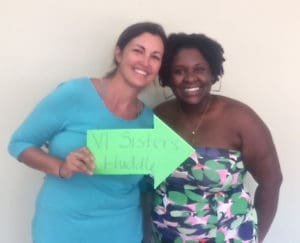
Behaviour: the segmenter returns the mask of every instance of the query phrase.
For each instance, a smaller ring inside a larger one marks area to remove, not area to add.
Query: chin
[[[201,103],[200,101],[193,101],[187,100],[189,101],[186,100],[182,102],[186,103],[184,104],[191,105],[192,106],[197,105]]]
[[[146,87],[152,83],[152,81],[142,81],[144,82],[139,82],[133,83],[134,86],[140,89],[142,89]]]
[[[202,99],[198,97],[187,97],[177,96],[177,98],[187,104],[195,105],[201,103]]]

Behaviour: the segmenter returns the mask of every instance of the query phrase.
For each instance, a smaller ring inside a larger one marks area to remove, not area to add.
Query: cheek
[[[159,70],[161,66],[161,63],[159,62],[154,62],[151,64],[152,70],[152,72],[156,74],[158,74]]]
[[[182,82],[183,78],[181,76],[175,75],[171,75],[170,79],[171,77],[171,83],[173,87],[174,85],[175,89],[177,85],[178,87]]]
[[[181,89],[179,89],[173,85],[169,86],[173,93],[175,97],[181,97],[181,95],[180,92],[181,94],[180,90]]]
[[[177,80],[171,79],[169,85],[169,86],[172,90],[174,93],[178,93],[178,90],[180,93],[180,84],[182,83]]]

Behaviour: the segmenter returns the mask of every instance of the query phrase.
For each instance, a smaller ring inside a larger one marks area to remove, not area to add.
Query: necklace
[[[207,104],[206,102],[203,112],[201,113],[197,123],[195,127],[191,132],[191,143],[194,145],[196,145],[196,136],[201,125],[203,118],[203,117],[209,108],[211,102],[210,101],[210,95],[207,100]]]

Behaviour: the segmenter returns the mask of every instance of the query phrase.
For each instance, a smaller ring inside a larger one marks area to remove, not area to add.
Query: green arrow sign
[[[148,129],[117,129],[89,130],[87,133],[87,146],[95,157],[96,168],[94,172],[96,174],[116,175],[135,174],[150,174],[154,176],[154,186],[156,187],[167,177],[185,160],[194,152],[194,149],[170,128],[156,116],[154,116],[154,128]]]

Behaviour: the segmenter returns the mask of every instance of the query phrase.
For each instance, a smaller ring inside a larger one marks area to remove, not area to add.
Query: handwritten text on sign
[[[94,156],[96,165],[95,174],[109,174],[113,175],[122,174],[152,174],[157,179],[156,183],[160,182],[176,169],[186,158],[191,155],[194,149],[189,145],[157,117],[155,115],[154,120],[154,128],[148,129],[121,129],[99,130],[89,130],[87,136],[87,145]]]

